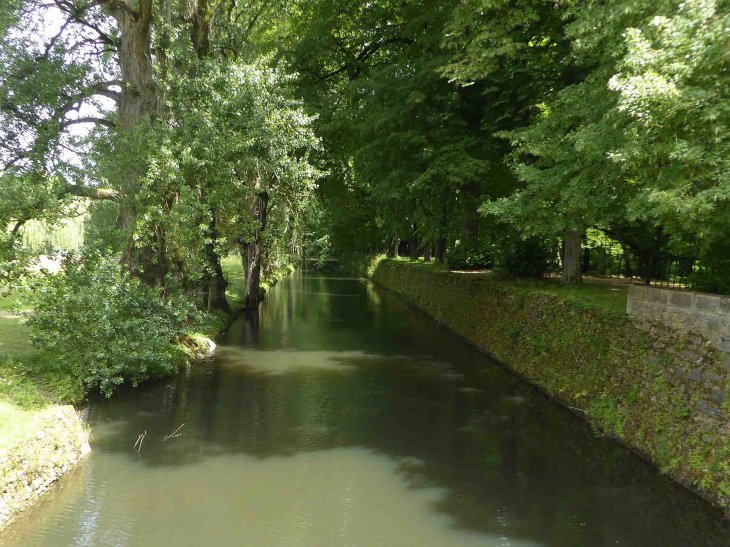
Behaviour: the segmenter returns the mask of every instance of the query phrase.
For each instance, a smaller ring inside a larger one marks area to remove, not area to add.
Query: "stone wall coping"
[[[691,291],[678,288],[659,287],[642,284],[631,283],[629,286],[629,293],[635,295],[635,296],[650,291],[662,291],[668,293],[680,293],[705,296],[714,297],[723,300],[730,301],[730,295],[720,295],[712,293],[708,293],[695,291]],[[647,298],[638,298],[641,300],[647,300]]]

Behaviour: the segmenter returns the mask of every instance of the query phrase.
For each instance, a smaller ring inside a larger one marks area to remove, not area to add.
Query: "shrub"
[[[547,242],[539,238],[533,237],[525,239],[518,237],[513,237],[504,240],[501,244],[502,252],[499,264],[500,273],[511,278],[539,278],[554,267],[554,259],[553,254]]]
[[[714,244],[707,249],[701,258],[701,269],[693,273],[691,281],[694,289],[698,291],[717,294],[730,294],[730,245],[724,242],[714,242]]]
[[[494,250],[490,248],[467,248],[462,245],[458,245],[448,250],[445,257],[448,267],[453,270],[465,270],[488,269],[493,267],[494,263]]]
[[[28,323],[32,330],[31,343],[52,352],[54,366],[60,370],[70,371],[89,388],[97,387],[108,396],[121,383],[128,379],[134,385],[150,378],[171,374],[186,361],[185,351],[174,342],[197,322],[199,313],[192,304],[182,298],[172,297],[163,300],[158,292],[125,275],[120,275],[120,259],[88,251],[82,255],[70,253],[64,256],[59,274],[43,276],[30,291],[30,300],[35,310]]]

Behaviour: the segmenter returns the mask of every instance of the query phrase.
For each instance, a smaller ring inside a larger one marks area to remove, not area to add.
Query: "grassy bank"
[[[18,301],[18,293],[0,297],[0,450],[13,444],[34,430],[38,416],[49,406],[78,403],[86,397],[86,391],[81,381],[72,375],[70,369],[59,369],[53,366],[44,352],[31,346],[29,342],[30,329],[24,325],[22,313],[32,311],[20,304],[20,315],[10,311]],[[240,260],[233,256],[224,260],[224,271],[230,283],[229,301],[234,308],[243,296],[245,283]],[[203,337],[214,337],[226,322],[211,322],[213,330],[199,333],[185,340],[185,344],[190,347],[191,356],[200,351],[199,339]]]
[[[234,311],[241,308],[245,291],[245,276],[240,257],[234,253],[225,258],[221,261],[221,265],[228,284],[226,295],[230,305]],[[264,293],[271,289],[283,277],[296,270],[295,264],[286,264],[279,269],[272,272],[262,272],[262,276],[260,286]]]
[[[15,434],[11,434],[9,424],[18,425],[18,431],[31,422],[39,410],[51,404],[72,404],[81,401],[86,395],[83,384],[71,376],[69,371],[54,369],[44,352],[31,346],[29,342],[30,331],[24,324],[23,312],[32,312],[29,308],[18,301],[19,295],[15,293],[0,297],[0,447],[9,438],[15,438]],[[233,310],[240,308],[245,291],[245,278],[240,258],[235,254],[222,260],[224,274],[229,282],[227,297]],[[204,337],[214,338],[226,324],[226,320],[222,319],[218,321],[212,321],[206,330],[191,336],[184,341],[194,355],[199,348],[196,341]],[[294,265],[287,265],[263,276],[261,285],[265,292],[275,285],[281,277],[295,270]],[[20,315],[10,311],[17,303],[20,303]]]
[[[700,335],[681,335],[657,324],[645,330],[625,315],[625,291],[611,286],[562,287],[550,282],[508,282],[488,273],[472,274],[446,271],[440,267],[381,258],[355,261],[355,266],[420,309],[548,394],[590,420],[599,434],[609,434],[655,463],[661,470],[727,510],[730,505],[730,403],[725,398],[728,382],[723,355],[707,345]]]

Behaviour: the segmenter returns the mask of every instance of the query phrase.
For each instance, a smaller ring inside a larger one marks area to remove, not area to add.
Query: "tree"
[[[593,68],[584,80],[572,84],[554,94],[541,108],[541,114],[528,127],[503,133],[514,144],[513,165],[524,187],[512,196],[488,204],[483,210],[535,233],[553,234],[597,225],[609,230],[645,223],[659,225],[680,238],[688,232],[706,238],[721,232],[728,198],[727,139],[723,130],[727,125],[727,59],[723,52],[722,26],[727,24],[727,7],[713,2],[689,5],[671,2],[630,4],[619,1],[604,3],[577,3],[568,9],[573,20],[565,29],[572,43],[572,63]]]

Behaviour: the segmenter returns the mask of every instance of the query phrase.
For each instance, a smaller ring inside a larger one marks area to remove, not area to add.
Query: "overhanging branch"
[[[90,117],[82,117],[68,120],[64,120],[61,124],[62,129],[73,125],[87,123],[93,123],[114,129],[117,127],[115,123],[108,120],[102,118]]]

